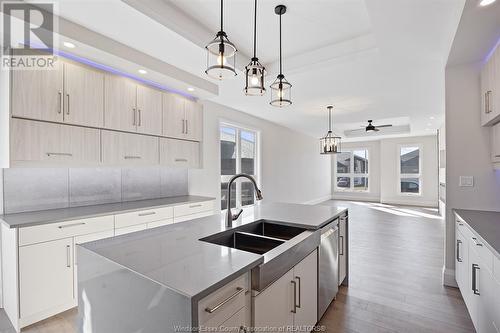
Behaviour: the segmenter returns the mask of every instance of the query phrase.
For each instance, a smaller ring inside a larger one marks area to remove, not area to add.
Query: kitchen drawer
[[[168,219],[173,217],[173,207],[161,207],[159,208],[155,208],[142,211],[139,211],[115,215],[115,228],[121,228],[160,220]]]
[[[220,327],[219,329],[215,331],[216,333],[239,332],[241,327],[248,327],[248,325],[246,321],[248,309],[245,307],[241,309],[235,314],[223,323],[220,325],[216,325],[217,327],[221,326]],[[212,327],[211,324],[210,327]]]
[[[195,219],[213,215],[213,211],[204,211],[206,212],[201,212],[199,213],[175,217],[173,221],[175,223],[183,222]]]
[[[141,231],[147,229],[147,224],[138,224],[140,225],[135,225],[127,227],[115,229],[115,236],[123,235],[126,234],[134,232]]]
[[[212,200],[208,201],[188,204],[179,205],[174,207],[174,216],[176,217],[194,214],[207,211],[212,211],[213,213],[214,207],[214,202],[215,201]]]
[[[114,222],[113,215],[93,218],[85,219],[43,225],[23,228],[19,228],[19,246],[37,243],[81,235],[84,235],[109,230],[113,230],[114,226]]]
[[[482,263],[482,264],[486,266],[489,271],[492,272],[493,270],[493,254],[486,246],[483,241],[478,238],[477,239],[477,235],[471,236],[470,245],[475,250],[478,255],[479,259]]]
[[[173,218],[168,218],[170,219],[166,219],[158,221],[151,222],[147,223],[147,228],[149,229],[163,226],[171,224],[173,224]]]
[[[247,292],[249,288],[249,278],[248,274],[244,274],[204,298],[198,302],[198,319],[200,325],[212,327],[220,325],[230,318],[246,305],[246,298],[250,296]]]

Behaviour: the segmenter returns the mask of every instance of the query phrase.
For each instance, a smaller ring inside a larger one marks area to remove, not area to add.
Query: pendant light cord
[[[223,31],[223,0],[221,0],[221,31]]]
[[[332,111],[332,108],[329,108],[329,132],[331,132],[332,119],[331,115]]]
[[[256,58],[256,33],[257,27],[256,29],[257,21],[257,0],[255,0],[254,11],[254,53],[253,57]]]
[[[280,43],[280,75],[282,75],[282,14],[280,14],[279,17],[279,25]]]

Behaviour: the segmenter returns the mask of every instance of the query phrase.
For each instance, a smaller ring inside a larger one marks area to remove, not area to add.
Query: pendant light
[[[261,96],[265,93],[266,89],[264,87],[265,68],[259,63],[259,60],[256,55],[256,43],[257,21],[257,0],[255,0],[254,9],[254,35],[253,46],[254,48],[253,57],[250,62],[245,68],[246,72],[246,85],[244,89],[245,94],[249,96]]]
[[[286,80],[282,72],[282,15],[286,13],[286,6],[282,5],[275,6],[275,12],[279,17],[279,29],[280,39],[279,44],[280,54],[279,56],[280,72],[276,79],[270,87],[271,89],[271,100],[270,104],[274,106],[281,107],[287,106],[292,104],[291,97],[291,89],[292,85]]]
[[[237,50],[234,44],[229,41],[226,34],[223,29],[223,0],[221,0],[221,28],[214,39],[205,47],[207,51],[207,68],[205,73],[211,77],[220,80],[236,76],[237,74],[235,70],[236,56]]]
[[[326,135],[320,139],[320,154],[335,154],[341,152],[341,137],[335,135],[332,131],[332,125],[333,121],[332,114],[333,106],[327,106],[329,116],[328,118],[329,124],[328,131]]]

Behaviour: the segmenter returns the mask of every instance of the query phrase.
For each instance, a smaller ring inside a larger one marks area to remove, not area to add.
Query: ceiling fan
[[[372,124],[373,120],[368,120],[368,126],[363,126],[361,127],[365,127],[366,132],[375,132],[379,131],[379,128],[390,127],[392,127],[392,124],[380,125],[376,126]]]

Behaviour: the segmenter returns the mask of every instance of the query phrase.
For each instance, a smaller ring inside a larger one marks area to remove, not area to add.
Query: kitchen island
[[[83,244],[77,248],[79,323],[82,332],[167,332],[196,330],[202,327],[247,327],[260,320],[253,309],[266,297],[259,297],[273,290],[279,290],[277,282],[300,268],[299,264],[304,263],[317,279],[318,246],[321,240],[321,228],[348,214],[347,210],[330,207],[275,203],[265,203],[246,210],[230,229],[225,226],[224,216],[219,214],[184,222]],[[283,312],[298,316],[298,308],[306,308],[307,296],[301,297],[300,288],[317,294],[317,284],[311,288],[303,281],[293,278],[286,283],[284,301],[293,305]],[[309,324],[314,325],[317,320],[316,303],[309,311]],[[230,236],[234,244],[224,244]],[[262,243],[264,247],[258,247],[255,243]],[[295,298],[289,303],[289,296]],[[257,228],[262,228],[258,236]]]

